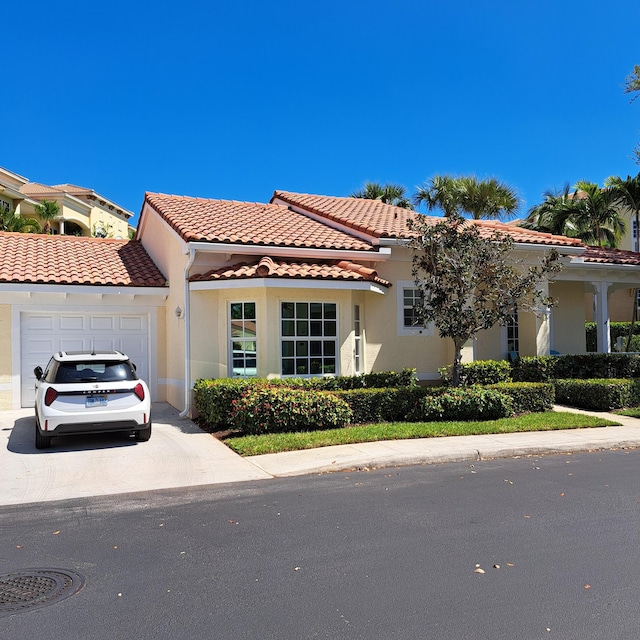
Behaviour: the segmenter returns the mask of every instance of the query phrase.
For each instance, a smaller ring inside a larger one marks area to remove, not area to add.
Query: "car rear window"
[[[60,362],[57,369],[54,382],[61,383],[102,382],[114,382],[138,379],[136,373],[128,362],[98,361],[92,361],[90,362]]]

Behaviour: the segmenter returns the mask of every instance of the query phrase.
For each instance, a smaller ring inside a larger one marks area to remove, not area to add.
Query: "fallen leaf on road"
[[[52,536],[53,535],[57,535],[60,534],[60,530],[53,532]]]
[[[486,572],[481,568],[476,568],[475,571],[475,573],[483,574]]]
[[[590,589],[591,587],[589,584],[585,584],[584,588],[586,589]]]

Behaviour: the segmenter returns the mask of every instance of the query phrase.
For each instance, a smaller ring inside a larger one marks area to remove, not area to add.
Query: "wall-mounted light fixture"
[[[179,306],[177,306],[175,310],[175,314],[178,319],[182,318],[184,313],[182,308]]]

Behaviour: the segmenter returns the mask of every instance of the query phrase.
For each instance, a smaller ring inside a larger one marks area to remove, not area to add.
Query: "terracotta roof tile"
[[[283,191],[275,191],[271,202],[277,199],[331,221],[377,238],[410,238],[413,234],[407,229],[407,222],[420,216],[436,223],[442,221],[441,217],[429,216],[405,209],[386,204],[378,200],[300,194]],[[496,231],[503,232],[512,236],[516,242],[565,246],[582,246],[578,239],[535,232],[501,222],[483,220],[469,222],[479,226],[482,234],[487,236]]]
[[[367,281],[375,282],[384,286],[391,286],[389,282],[379,277],[376,271],[355,263],[340,261],[297,262],[282,260],[275,260],[267,256],[256,262],[249,263],[243,262],[227,267],[212,270],[205,273],[191,276],[190,281],[209,282],[233,279],[258,278],[280,278]]]
[[[631,265],[640,266],[640,253],[633,251],[594,247],[588,247],[582,257],[584,262],[610,264]]]
[[[151,287],[166,286],[166,281],[141,244],[136,241],[64,236],[57,236],[0,232],[0,283],[34,283]]]
[[[194,241],[274,246],[355,250],[375,250],[371,244],[302,214],[291,211],[288,207],[279,205],[216,200],[150,193],[146,193],[145,200],[185,241]]]

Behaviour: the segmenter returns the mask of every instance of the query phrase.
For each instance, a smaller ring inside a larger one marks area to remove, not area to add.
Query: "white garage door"
[[[21,407],[33,407],[35,398],[33,369],[39,365],[44,369],[53,353],[62,350],[68,351],[89,349],[104,350],[118,350],[127,354],[136,365],[138,375],[146,381],[149,381],[148,320],[147,315],[91,313],[60,313],[47,314],[21,313]]]

